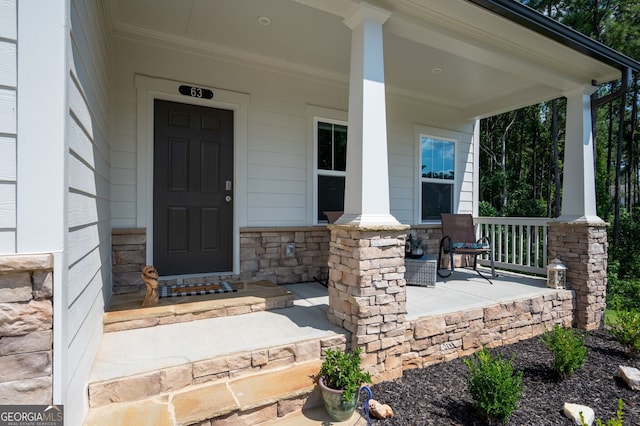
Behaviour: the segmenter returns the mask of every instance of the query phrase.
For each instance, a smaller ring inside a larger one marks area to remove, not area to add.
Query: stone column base
[[[575,291],[576,297],[576,305],[574,317],[574,325],[578,328],[588,330],[600,328],[603,324],[604,312],[606,308],[607,262],[608,243],[607,238],[607,223],[599,223],[569,222],[571,223],[549,222],[548,247],[550,261],[558,257],[567,267],[567,287]]]
[[[356,227],[348,225],[329,225],[331,232],[329,263],[329,302],[328,317],[331,322],[344,328],[351,333],[351,348],[359,347],[363,348],[362,363],[363,367],[372,374],[374,382],[402,377],[402,353],[406,352],[405,343],[406,290],[404,275],[404,248],[407,226],[402,225],[380,229]]]

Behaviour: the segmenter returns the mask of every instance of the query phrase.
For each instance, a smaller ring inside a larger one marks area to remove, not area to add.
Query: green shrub
[[[504,422],[508,421],[512,411],[516,409],[523,392],[522,372],[514,372],[511,360],[503,360],[499,355],[494,357],[484,348],[472,357],[463,360],[470,373],[467,379],[467,389],[474,400],[479,411],[489,419]]]
[[[553,356],[552,368],[562,380],[568,377],[575,371],[581,368],[585,364],[587,351],[585,344],[586,335],[581,334],[572,329],[566,329],[555,323],[553,331],[546,331],[541,338],[541,340]]]
[[[616,418],[613,418],[606,421],[604,424],[601,419],[596,419],[596,426],[623,426],[623,400],[619,398],[618,402],[618,406],[616,416]],[[589,426],[585,422],[581,411],[580,413],[581,426]]]
[[[495,217],[499,216],[499,213],[496,208],[486,201],[480,201],[479,204],[479,216],[486,217]]]
[[[609,331],[616,341],[617,341],[626,348],[627,353],[630,357],[634,357],[640,350],[640,312],[636,310],[622,309],[618,303],[615,308],[616,318],[615,322],[611,321],[607,321],[607,325],[610,327]]]
[[[628,277],[626,278],[619,278],[620,262],[617,260],[611,259],[608,264],[607,271],[608,280],[607,287],[607,304],[611,306],[619,304],[621,308],[630,310],[633,309],[640,310],[640,279]]]

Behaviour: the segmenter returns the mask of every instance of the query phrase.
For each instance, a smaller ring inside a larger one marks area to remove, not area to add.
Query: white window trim
[[[454,131],[444,129],[440,129],[419,125],[414,125],[415,141],[415,181],[418,183],[415,187],[414,198],[416,201],[414,212],[414,223],[423,224],[430,224],[434,223],[439,224],[441,220],[422,220],[422,182],[430,182],[448,184],[453,185],[452,213],[456,213],[456,207],[458,203],[460,183],[460,171],[457,165],[459,154],[459,143],[461,138],[459,133]],[[454,180],[448,180],[433,178],[422,178],[422,145],[421,143],[422,137],[425,137],[454,143]]]
[[[310,194],[308,201],[308,222],[313,225],[325,225],[327,221],[318,221],[316,214],[318,207],[318,175],[333,176],[346,176],[346,172],[321,170],[320,172],[317,166],[318,160],[317,147],[318,149],[317,132],[317,126],[318,122],[324,122],[348,126],[347,117],[347,111],[339,110],[317,106],[307,105],[306,112],[308,124],[308,135],[310,152],[308,156],[310,164],[308,164],[309,175],[308,178],[308,194]]]

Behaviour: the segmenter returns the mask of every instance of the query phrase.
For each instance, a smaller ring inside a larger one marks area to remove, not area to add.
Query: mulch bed
[[[489,350],[494,354],[498,353],[508,360],[512,357],[515,369],[523,372],[524,393],[518,408],[511,416],[507,425],[557,425],[568,426],[574,424],[561,413],[564,401],[590,406],[595,412],[596,418],[602,419],[604,424],[608,419],[615,417],[618,399],[622,399],[624,403],[624,425],[640,425],[640,392],[630,390],[618,375],[618,365],[640,368],[640,357],[633,359],[627,358],[622,347],[604,330],[598,330],[587,333],[586,345],[589,349],[585,366],[563,381],[557,380],[551,368],[552,357],[538,337],[514,344]],[[420,369],[405,371],[402,378],[372,386],[373,398],[384,404],[389,404],[394,412],[394,418],[372,421],[372,425],[433,425],[442,426],[451,425],[480,426],[486,424],[475,410],[472,399],[467,391],[466,380],[469,371],[460,358],[452,361]]]

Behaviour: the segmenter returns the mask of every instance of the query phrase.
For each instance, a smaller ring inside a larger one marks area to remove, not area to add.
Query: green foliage
[[[616,418],[613,418],[606,421],[604,424],[600,418],[595,420],[597,426],[623,426],[623,406],[624,404],[622,399],[618,399],[618,406],[616,414]],[[589,426],[585,422],[581,411],[580,413],[581,426]]]
[[[625,347],[629,356],[632,357],[636,355],[640,350],[640,312],[636,310],[630,310],[621,308],[619,304],[615,307],[616,321],[614,322],[607,320],[607,324],[610,328],[609,332],[614,338],[618,342]]]
[[[483,217],[498,217],[499,213],[496,208],[492,206],[489,202],[485,201],[480,201],[479,204],[479,215]]]
[[[344,352],[339,349],[335,350],[327,349],[325,358],[318,373],[315,377],[316,379],[322,377],[326,386],[334,389],[343,390],[342,400],[345,402],[351,401],[363,383],[371,383],[371,378],[369,373],[362,370],[360,356],[361,352],[361,348],[357,348],[352,352]]]
[[[575,371],[581,368],[584,364],[586,360],[587,350],[585,346],[585,342],[586,336],[572,329],[566,329],[555,323],[553,331],[546,331],[541,338],[541,340],[553,356],[552,368],[562,380],[568,377]]]
[[[618,271],[618,278],[623,279],[627,279],[640,278],[640,238],[637,237],[640,235],[640,210],[635,210],[633,214],[623,211],[620,212],[620,227],[617,245],[610,247],[610,257],[619,264]],[[613,241],[613,230],[610,226],[609,233],[609,241]],[[613,223],[613,217],[609,222]]]
[[[640,310],[640,237],[640,211],[636,210],[633,214],[622,211],[620,215],[620,230],[617,245],[611,245],[609,251],[607,297],[607,303],[611,306],[615,306],[619,309],[630,310]],[[611,243],[613,240],[613,227],[610,225],[608,238]]]
[[[545,200],[538,199],[524,198],[528,195],[522,195],[521,198],[512,198],[507,204],[505,211],[505,216],[512,217],[545,217],[547,212],[547,204]]]
[[[467,377],[467,387],[478,408],[488,419],[500,421],[506,423],[512,413],[517,407],[523,391],[522,372],[514,372],[511,360],[503,360],[499,355],[494,357],[484,348],[473,357],[464,359],[463,361],[471,374]]]
[[[640,310],[640,279],[634,278],[619,278],[619,261],[610,258],[608,266],[607,302],[608,306],[615,306],[620,309],[631,310]]]

